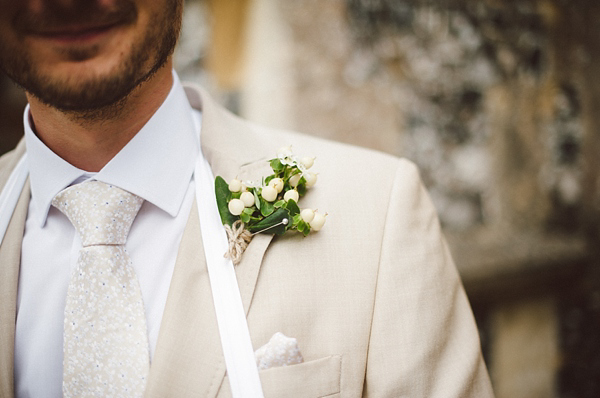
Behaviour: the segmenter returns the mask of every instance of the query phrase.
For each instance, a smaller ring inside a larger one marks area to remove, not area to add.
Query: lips
[[[98,26],[75,26],[60,28],[52,30],[37,32],[31,32],[32,35],[42,37],[48,39],[60,41],[65,41],[69,42],[74,41],[85,41],[99,36],[118,26],[120,24],[115,23],[111,24]]]
[[[48,29],[27,32],[30,36],[45,40],[49,40],[55,43],[62,44],[84,44],[99,39],[124,24],[121,23],[113,23],[115,22],[98,25],[75,25],[65,26]]]

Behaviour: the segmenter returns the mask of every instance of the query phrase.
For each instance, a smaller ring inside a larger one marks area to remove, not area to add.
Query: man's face
[[[115,103],[129,94],[134,88],[154,74],[168,59],[176,43],[181,23],[182,0],[0,0],[0,68],[27,91],[45,103],[61,110],[84,111],[96,110]]]

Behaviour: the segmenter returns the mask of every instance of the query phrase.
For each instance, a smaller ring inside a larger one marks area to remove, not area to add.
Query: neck
[[[27,94],[30,107],[30,111],[36,134],[46,146],[63,159],[76,167],[89,172],[96,172],[101,170],[137,133],[146,123],[161,105],[171,89],[173,82],[171,71],[171,62],[168,63],[155,73],[150,79],[134,89],[131,94],[114,106],[91,113],[78,113],[64,112],[43,103],[31,95]]]

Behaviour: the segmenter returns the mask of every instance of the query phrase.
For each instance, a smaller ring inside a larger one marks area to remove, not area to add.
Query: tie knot
[[[121,245],[125,244],[130,228],[143,202],[142,198],[114,186],[97,181],[89,181],[66,188],[54,197],[52,204],[69,218],[81,238],[83,246],[98,245]]]

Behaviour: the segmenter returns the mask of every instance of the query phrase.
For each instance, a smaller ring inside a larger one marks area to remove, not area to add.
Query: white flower
[[[228,186],[230,191],[233,192],[240,192],[242,189],[242,183],[241,181],[237,179],[232,179],[234,180],[231,180]]]
[[[244,203],[245,207],[250,207],[254,205],[255,201],[254,195],[250,192],[246,191],[241,194],[240,200]]]
[[[260,181],[254,181],[248,180],[242,185],[245,185],[246,188],[258,188],[262,186],[262,182]]]
[[[303,157],[300,161],[300,162],[306,169],[310,169],[313,166],[315,158],[313,157]]]
[[[304,178],[306,179],[306,185],[307,187],[311,187],[315,185],[317,181],[317,174],[316,174],[312,172],[306,172],[308,173],[304,174]]]
[[[302,176],[300,175],[302,174],[295,174],[291,176],[288,181],[289,181],[290,185],[295,188],[298,184]]]
[[[312,209],[303,209],[300,214],[301,217],[303,221],[309,223],[314,219],[315,213]]]
[[[277,153],[277,157],[279,160],[281,164],[289,166],[295,166],[297,165],[297,161],[293,154],[291,147],[292,146],[286,146],[288,147],[283,147],[278,149]]]
[[[291,144],[290,146],[282,147],[278,149],[277,154],[278,157],[291,157],[293,154]]]
[[[296,190],[292,189],[285,192],[284,196],[284,200],[286,201],[293,200],[296,202],[298,202],[299,196],[298,192]]]
[[[266,201],[269,202],[273,202],[277,197],[277,191],[274,187],[270,186],[269,186],[262,188],[261,194],[262,198]]]
[[[319,231],[323,226],[325,222],[325,218],[327,214],[323,215],[319,213],[315,213],[313,219],[309,223],[311,229],[315,231]]]
[[[228,208],[231,214],[237,216],[239,216],[243,211],[245,207],[244,203],[242,200],[238,199],[233,199],[228,203]]]
[[[283,190],[284,184],[282,179],[280,178],[273,178],[269,183],[268,185],[274,187],[277,191],[277,193],[279,193]]]

